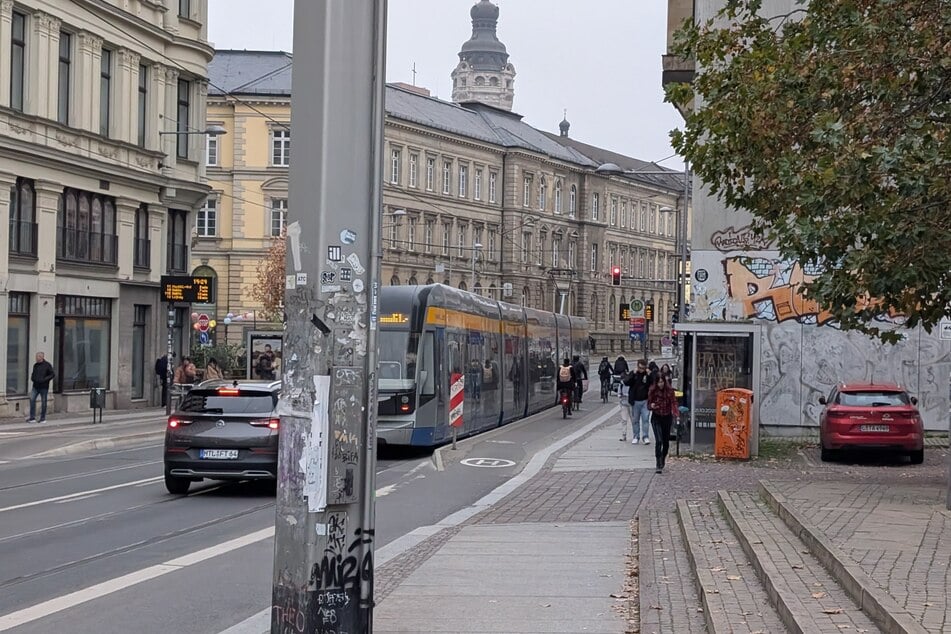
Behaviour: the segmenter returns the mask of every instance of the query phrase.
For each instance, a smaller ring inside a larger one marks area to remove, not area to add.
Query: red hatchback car
[[[819,402],[825,406],[820,418],[820,435],[821,457],[823,461],[833,460],[842,450],[865,448],[891,449],[909,455],[912,464],[922,464],[924,455],[923,446],[924,441],[923,424],[917,406],[917,399],[909,395],[906,390],[895,384],[842,384],[832,389],[828,398],[820,397]]]

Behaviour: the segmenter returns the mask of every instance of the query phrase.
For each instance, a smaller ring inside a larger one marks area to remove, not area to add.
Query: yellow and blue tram
[[[378,442],[389,445],[438,446],[450,438],[451,397],[463,385],[462,424],[458,431],[459,437],[475,434],[531,415],[557,403],[556,374],[562,358],[578,355],[587,368],[589,336],[586,319],[547,312],[501,302],[439,284],[423,286],[395,286],[382,288],[379,314]]]

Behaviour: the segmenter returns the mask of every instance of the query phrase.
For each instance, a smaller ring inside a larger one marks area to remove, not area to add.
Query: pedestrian
[[[43,352],[37,352],[35,356],[35,363],[32,369],[31,377],[32,385],[28,423],[36,423],[36,403],[37,397],[41,397],[41,409],[39,423],[46,422],[48,396],[49,386],[55,375],[52,365],[46,360]]]
[[[162,407],[166,407],[168,396],[168,371],[169,357],[167,353],[156,360],[154,367],[154,371],[157,378],[161,385],[161,403]]]
[[[651,383],[655,382],[659,374],[660,369],[658,365],[657,365],[655,361],[651,361],[648,365],[648,370],[651,375]]]
[[[656,473],[662,473],[669,450],[669,443],[672,425],[674,421],[679,415],[677,400],[674,390],[665,376],[660,375],[657,380],[649,389],[648,407],[652,414],[651,422],[653,429],[655,440]]]
[[[661,366],[660,371],[660,376],[665,376],[670,384],[672,385],[672,380],[673,376],[672,373],[672,369],[670,365],[665,363]]]
[[[624,443],[627,439],[627,431],[632,423],[632,414],[631,406],[628,399],[629,393],[629,388],[625,383],[621,382],[618,387],[620,415],[621,434],[620,441]]]
[[[632,444],[637,444],[640,438],[644,444],[650,444],[649,427],[650,412],[647,406],[649,391],[651,384],[651,375],[648,369],[646,360],[642,359],[637,361],[637,368],[635,372],[629,374],[625,382],[630,387],[628,399],[632,407]]]
[[[193,384],[197,375],[197,370],[190,357],[183,357],[180,365],[176,367],[174,374],[174,383],[179,384]]]
[[[214,357],[209,358],[209,359],[204,372],[204,380],[223,379],[223,372],[217,361]]]
[[[629,372],[629,366],[624,356],[620,354],[615,361],[613,371],[615,375],[621,376]]]

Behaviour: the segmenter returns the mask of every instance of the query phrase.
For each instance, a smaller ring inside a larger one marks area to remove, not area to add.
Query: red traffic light
[[[612,285],[616,286],[620,286],[621,280],[621,267],[617,266],[612,266]]]

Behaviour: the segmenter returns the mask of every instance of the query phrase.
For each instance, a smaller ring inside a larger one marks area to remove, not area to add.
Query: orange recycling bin
[[[717,392],[715,447],[715,455],[719,458],[750,459],[751,418],[753,395],[751,390],[740,388],[729,388]]]

